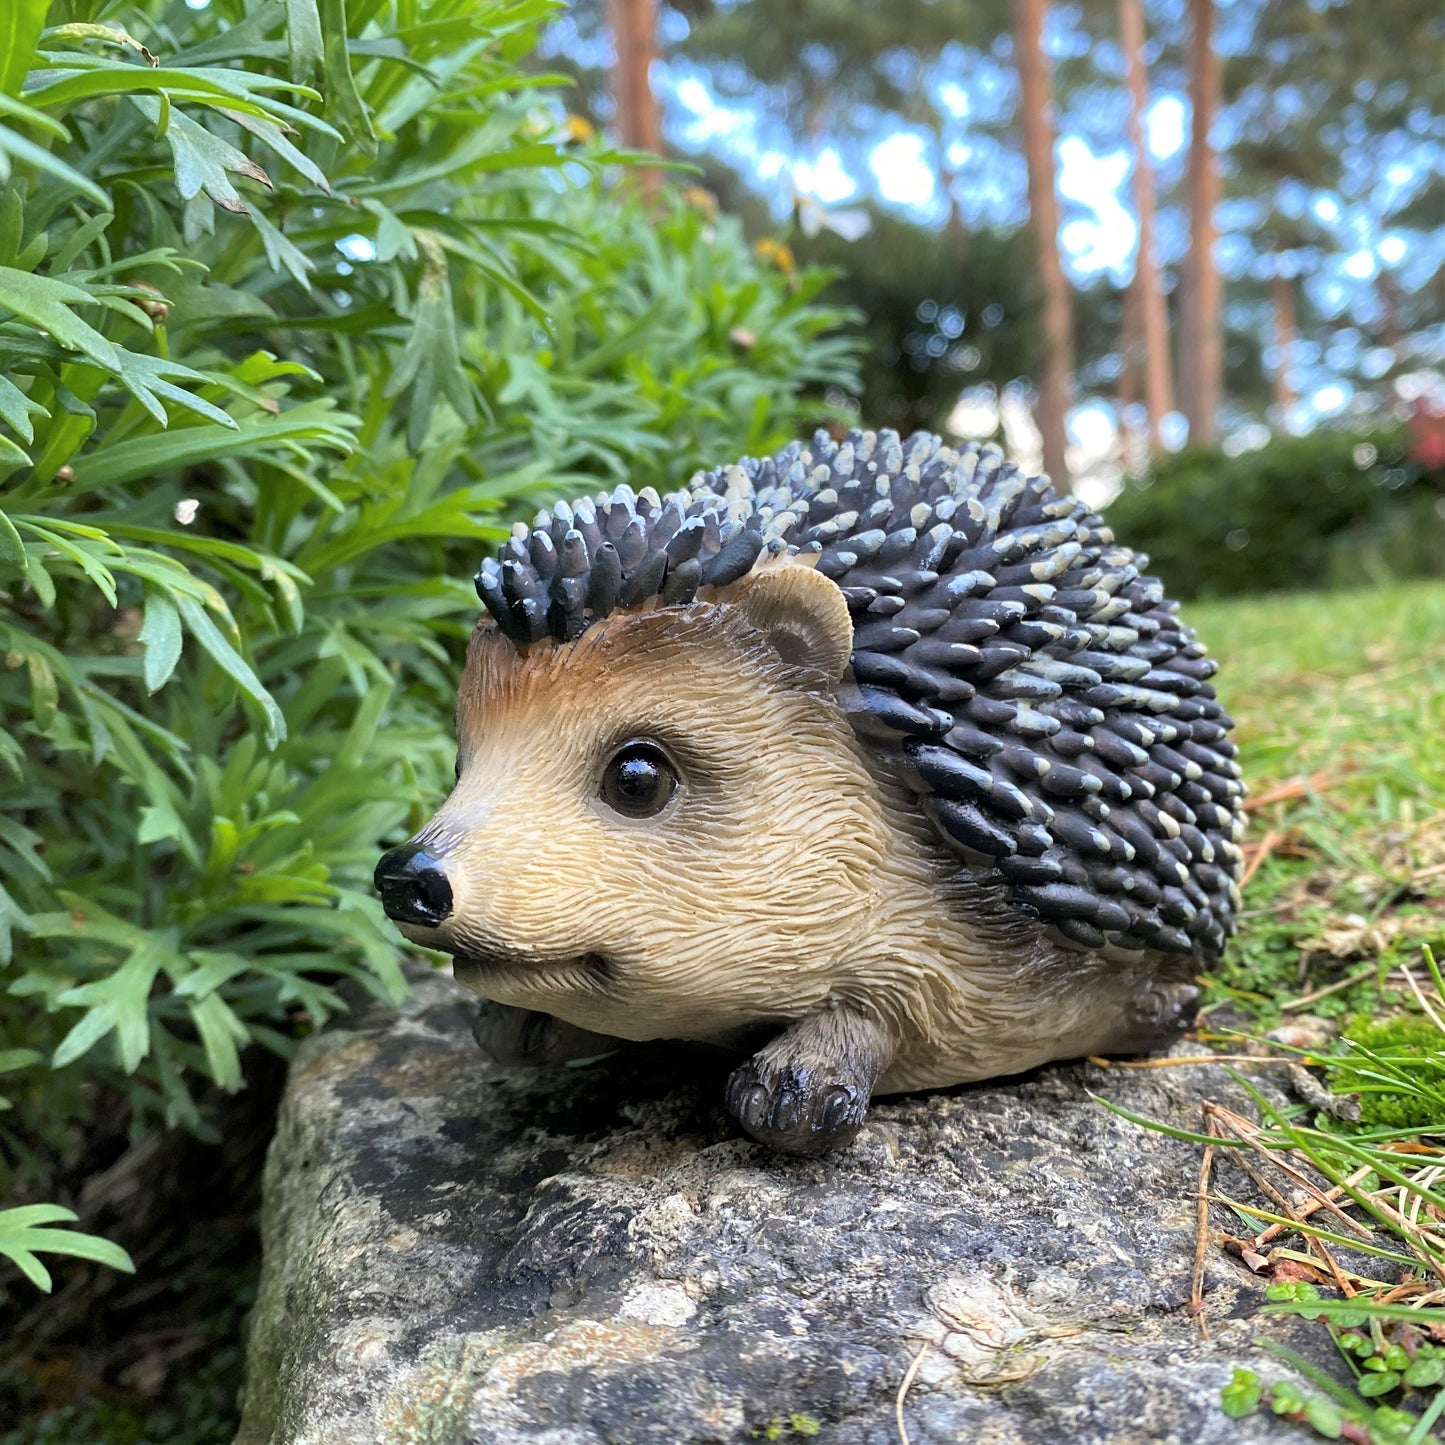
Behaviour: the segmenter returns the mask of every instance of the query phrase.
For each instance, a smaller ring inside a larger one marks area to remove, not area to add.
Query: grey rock
[[[1219,1410],[1218,1391],[1239,1363],[1276,1378],[1280,1372],[1251,1342],[1262,1291],[1254,1277],[1213,1254],[1207,1298],[1212,1338],[1204,1343],[1186,1313],[1194,1239],[1195,1146],[1135,1127],[1101,1107],[1090,1090],[1150,1117],[1196,1126],[1201,1098],[1235,1095],[1222,1069],[1108,1071],[1078,1063],[991,1085],[878,1101],[854,1147],[823,1159],[784,1158],[734,1134],[721,1106],[728,1061],[696,1048],[633,1045],[585,1066],[507,1070],[480,1054],[469,1029],[477,1005],[446,978],[427,975],[400,1012],[379,1011],[308,1041],[297,1057],[267,1169],[262,1286],[252,1323],[240,1445],[659,1445],[816,1437],[840,1445],[896,1445],[895,1397],[918,1356],[903,1412],[910,1441],[1010,1444],[1297,1441],[1296,1429],[1263,1413],[1235,1423]]]

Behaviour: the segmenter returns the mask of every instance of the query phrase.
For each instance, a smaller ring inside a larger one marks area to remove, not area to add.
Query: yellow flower
[[[709,219],[716,219],[719,211],[719,204],[716,196],[704,187],[690,186],[683,190],[682,199],[690,207],[701,212]]]
[[[771,238],[763,238],[757,242],[754,249],[759,258],[766,262],[771,262],[781,272],[790,275],[796,271],[796,262],[790,247]]]

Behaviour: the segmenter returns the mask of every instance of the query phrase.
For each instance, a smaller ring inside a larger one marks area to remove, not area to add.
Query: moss
[[[1445,1105],[1445,1035],[1428,1019],[1415,1015],[1402,1014],[1382,1020],[1356,1015],[1343,1035],[1354,1048],[1373,1057],[1357,1052],[1328,1071],[1331,1090],[1341,1093],[1360,1093],[1361,1122],[1367,1126],[1404,1129],[1437,1125]]]
[[[777,1441],[789,1437],[812,1438],[820,1433],[822,1426],[820,1421],[811,1415],[799,1412],[792,1412],[785,1421],[775,1417],[765,1426],[751,1432],[752,1438],[770,1441]]]
[[[1445,1048],[1445,1036],[1424,1016],[1403,1014],[1379,1020],[1366,1015],[1357,1015],[1350,1020],[1344,1031],[1345,1037],[1359,1046],[1378,1053],[1394,1050],[1405,1050],[1408,1056],[1417,1057],[1429,1052],[1439,1052]]]

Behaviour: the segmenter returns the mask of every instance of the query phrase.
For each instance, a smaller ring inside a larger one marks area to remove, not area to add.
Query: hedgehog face
[[[436,816],[412,841],[434,875],[435,912],[387,905],[412,940],[456,954],[458,978],[498,1002],[542,1010],[587,1028],[629,1038],[711,1036],[750,1023],[796,1016],[828,997],[835,968],[874,910],[889,837],[879,793],[832,689],[846,667],[852,627],[838,588],[806,567],[788,564],[746,578],[730,599],[611,615],[571,642],[542,641],[521,652],[488,624],[474,635],[458,700],[459,782]]]

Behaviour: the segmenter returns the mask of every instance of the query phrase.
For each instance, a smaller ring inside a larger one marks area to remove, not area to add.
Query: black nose
[[[387,915],[396,922],[434,926],[444,921],[452,912],[453,898],[450,882],[440,862],[417,845],[407,844],[383,854],[375,870],[374,881]]]

